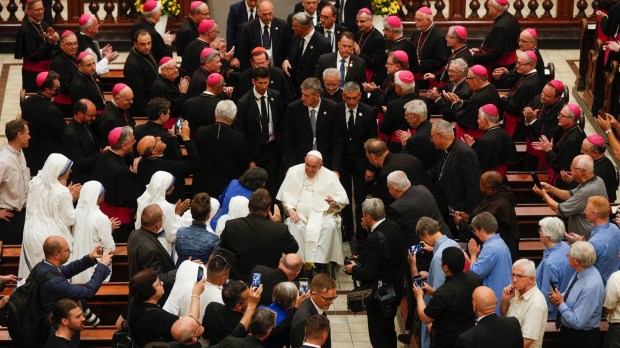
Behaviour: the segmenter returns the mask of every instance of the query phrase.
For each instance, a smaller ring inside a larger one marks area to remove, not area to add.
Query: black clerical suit
[[[179,118],[182,114],[183,105],[187,98],[188,94],[180,92],[178,85],[175,81],[171,81],[163,76],[159,74],[153,83],[151,88],[151,92],[150,99],[157,97],[163,98],[167,100],[171,103],[170,110],[170,117]]]
[[[362,282],[362,286],[367,285],[372,286],[373,292],[367,304],[368,327],[371,345],[375,347],[397,347],[396,332],[394,326],[394,317],[403,294],[402,277],[407,255],[407,248],[400,228],[395,222],[388,220],[383,220],[371,232],[361,252],[357,264],[352,269],[352,279]],[[384,285],[390,285],[394,288],[396,295],[391,312],[386,316],[381,309],[381,305],[376,297],[378,281],[382,281]]]
[[[448,73],[450,64],[457,59],[462,59],[466,62],[468,67],[471,67],[473,58],[468,46],[465,45],[455,50],[451,50],[451,54],[444,68],[442,73],[435,78],[439,81],[446,83],[450,82],[449,81],[449,77]]]
[[[282,19],[274,17],[268,26],[268,37],[264,33],[264,25],[258,17],[254,20],[246,23],[242,25],[238,45],[236,49],[236,54],[240,62],[240,71],[244,71],[251,68],[250,60],[252,50],[257,47],[271,48],[271,53],[269,58],[275,67],[281,67],[283,62],[290,47],[288,47],[287,26],[286,21]],[[270,43],[264,43],[263,40],[268,38],[270,39]]]
[[[456,86],[451,82],[448,81],[446,85],[437,88],[438,92],[443,92],[443,91],[455,93],[462,100],[467,100],[471,98],[472,92],[471,88],[467,82],[465,78],[456,85]]]
[[[396,99],[388,103],[383,119],[379,124],[379,131],[389,137],[387,144],[391,152],[401,152],[402,146],[400,140],[396,140],[394,133],[399,130],[403,130],[405,131],[409,129],[409,125],[404,116],[405,112],[404,105],[409,102],[416,99],[423,99],[412,90],[411,92],[405,93],[401,95]]]
[[[484,135],[473,144],[473,147],[476,152],[480,166],[482,172],[493,170],[499,171],[502,176],[505,176],[507,167],[510,164],[516,163],[518,160],[517,152],[513,140],[507,132],[502,128],[496,126],[486,130]],[[498,170],[498,167],[503,167],[503,169]]]
[[[213,197],[218,197],[224,190],[232,179],[237,179],[249,168],[249,162],[246,141],[244,134],[223,123],[216,121],[213,125],[200,127],[196,133],[195,137],[196,145],[198,149],[202,164],[194,173],[193,188],[194,193],[206,192]]]
[[[334,94],[330,94],[325,88],[321,94],[321,97],[329,100],[337,104],[343,102],[343,90],[339,88],[338,88]]]
[[[391,76],[387,76],[377,90],[373,91],[368,99],[368,104],[373,106],[379,112],[383,112],[381,107],[386,106],[392,101],[400,97],[398,95],[395,91],[394,80],[394,76],[390,75]],[[362,100],[367,100],[366,93],[363,93]]]
[[[152,55],[158,63],[162,58],[167,56],[172,58],[173,54],[171,45],[167,45],[164,41],[163,37],[156,31],[154,23],[147,19],[141,18],[138,22],[133,25],[130,32],[130,42],[134,43],[134,37],[136,32],[142,29],[146,30],[150,34],[152,42]]]
[[[404,36],[388,44],[390,46],[386,48],[392,52],[399,50],[403,51],[407,54],[409,63],[412,64],[417,58],[415,47],[411,41],[411,40],[406,39]]]
[[[321,34],[313,30],[313,33],[309,41],[304,44],[305,48],[302,53],[301,40],[304,38],[295,35],[288,50],[287,60],[288,60],[292,67],[289,71],[290,73],[293,89],[299,96],[300,92],[300,84],[306,79],[314,76],[315,70],[315,62],[317,62],[320,56],[331,51],[330,45],[326,38]]]
[[[416,31],[412,35],[411,40],[415,48],[416,55],[416,59],[410,62],[411,70],[415,73],[416,86],[416,90],[423,89],[428,89],[429,85],[429,81],[423,79],[423,75],[427,73],[431,73],[437,76],[441,74],[442,70],[445,66],[449,59],[451,54],[450,50],[447,46],[445,37],[446,33],[436,25],[433,24],[426,32]]]
[[[487,85],[474,92],[472,96],[469,100],[463,101],[462,105],[448,103],[444,98],[440,98],[436,103],[443,115],[444,119],[457,122],[458,126],[466,130],[478,129],[477,119],[480,107],[487,104],[492,104],[500,108],[502,104],[498,91],[493,85],[487,83]],[[502,111],[500,110],[500,115]]]
[[[281,68],[269,66],[268,70],[269,70],[270,83],[269,88],[278,91],[282,98],[282,102],[287,105],[294,97],[296,93],[293,90],[289,79]],[[253,69],[249,68],[242,72],[239,76],[237,83],[235,86],[231,99],[236,102],[244,95],[253,88],[252,80],[253,78]]]
[[[415,157],[404,153],[388,153],[385,158],[383,164],[375,178],[375,192],[374,196],[382,200],[385,206],[390,205],[394,200],[389,193],[387,185],[387,176],[391,173],[398,170],[404,171],[412,185],[421,185],[427,188],[431,193],[435,194],[437,190],[434,185],[425,168],[421,161]]]
[[[59,74],[60,89],[56,92],[59,94],[54,97],[54,102],[61,110],[66,117],[70,117],[73,113],[73,103],[71,99],[69,90],[72,78],[78,73],[77,61],[77,57],[66,55],[63,51],[58,51],[53,55],[50,67],[51,70]]]
[[[304,106],[301,100],[296,100],[288,105],[284,122],[283,133],[283,149],[285,160],[285,167],[288,168],[297,164],[303,163],[307,153],[313,149],[313,142],[314,138],[310,118],[310,111],[308,107]],[[323,165],[330,170],[339,171],[342,165],[343,147],[343,131],[340,127],[335,116],[336,105],[328,100],[321,98],[319,108],[316,114],[316,149],[322,154],[323,160]]]
[[[441,151],[436,148],[430,139],[431,139],[431,131],[432,125],[429,119],[426,119],[418,125],[413,135],[408,139],[402,152],[414,156],[419,159],[427,170],[432,169],[436,164]]]
[[[516,81],[508,95],[501,97],[502,103],[502,108],[505,112],[504,125],[511,137],[514,137],[516,141],[521,141],[525,140],[525,132],[522,120],[522,112],[524,107],[531,101],[534,96],[539,95],[542,91],[544,84],[539,75],[534,71],[525,75],[521,75]],[[507,123],[518,122],[515,128],[509,126]]]
[[[210,44],[199,37],[188,44],[184,51],[182,58],[182,62],[179,70],[179,74],[181,77],[188,76],[192,77],[194,72],[201,67],[200,58],[202,51],[206,48],[210,46]]]
[[[98,132],[99,146],[104,147],[109,145],[108,138],[109,133],[113,128],[127,126],[134,127],[136,123],[135,121],[128,111],[120,109],[113,101],[109,101],[106,105],[101,115],[96,120]]]
[[[496,17],[491,27],[487,32],[481,46],[480,53],[473,55],[473,64],[480,64],[486,66],[488,71],[491,72],[496,68],[501,67],[505,67],[510,70],[514,67],[516,60],[516,54],[515,52],[518,48],[518,41],[521,30],[518,22],[511,13],[507,11]]]
[[[70,177],[70,181],[74,183],[79,183],[83,184],[92,179],[92,170],[97,160],[101,154],[100,147],[95,134],[88,125],[78,123],[74,118],[65,129],[62,140],[63,154],[68,158],[73,161],[72,170]]]
[[[346,70],[344,82],[343,84],[347,82],[356,82],[362,90],[362,83],[366,82],[366,66],[364,60],[354,55],[350,55],[348,58],[348,64],[346,64]],[[323,84],[323,71],[329,68],[335,68],[340,71],[342,62],[342,58],[338,59],[338,52],[334,52],[321,55],[316,63],[314,76],[318,78]]]
[[[208,77],[211,73],[201,66],[195,70],[191,78],[187,94],[187,98],[191,98],[197,96],[202,93],[206,90],[206,82]],[[227,95],[221,93],[225,96]]]
[[[187,17],[182,23],[176,35],[176,39],[177,55],[182,57],[187,46],[199,36],[198,25],[191,17]]]
[[[189,122],[190,130],[190,135],[193,139],[197,131],[202,126],[207,126],[213,124],[215,121],[215,110],[221,99],[212,94],[205,91],[197,96],[187,99],[183,107],[182,117]]]
[[[357,18],[357,14],[361,8],[366,8],[371,9],[371,0],[338,0],[335,5],[339,8],[338,17],[338,22],[347,28],[351,32],[355,33],[359,30],[356,22]]]
[[[366,68],[375,73],[384,67],[387,56],[385,52],[385,40],[382,34],[377,29],[373,27],[371,31],[366,33],[359,31],[356,36],[356,41],[360,48],[359,57],[363,59],[366,63]],[[350,2],[354,0],[346,0]]]
[[[101,56],[101,48],[99,45],[98,41],[94,40],[89,36],[82,33],[78,30],[75,34],[76,34],[78,42],[78,52],[82,52],[90,49],[96,56],[98,62],[104,58],[106,58]]]
[[[560,189],[571,189],[570,185],[562,180],[560,175],[560,171],[569,171],[573,160],[577,155],[581,154],[581,145],[586,136],[579,126],[575,125],[569,129],[560,129],[556,137],[558,140],[553,145],[552,151],[546,152],[546,159],[549,166],[555,172],[555,176],[557,179],[554,186]],[[548,179],[552,182],[552,177]]]
[[[43,166],[48,156],[52,153],[61,153],[62,149],[62,137],[66,124],[63,114],[57,106],[52,103],[50,99],[40,94],[37,94],[27,98],[22,105],[22,119],[28,122],[29,129],[31,138],[28,147],[23,149],[24,155],[33,178]]]
[[[47,29],[50,27],[46,21],[43,21],[39,24],[35,23],[26,15],[21,26],[18,30],[15,45],[15,50],[14,59],[23,59],[22,70],[22,87],[29,93],[34,93],[37,91],[36,76],[41,72],[49,70],[50,63],[52,55],[57,46],[47,41],[43,34],[46,33]]]
[[[94,76],[88,76],[78,71],[71,81],[69,92],[72,100],[76,102],[82,99],[89,99],[95,106],[97,111],[101,111],[102,112],[105,106],[105,99],[102,90],[103,90],[99,79]]]
[[[459,348],[479,348],[496,347],[500,346],[510,348],[519,348],[523,347],[523,337],[521,333],[521,327],[516,317],[498,317],[494,312],[478,320],[478,324],[457,337],[454,343],[454,347]]]
[[[171,160],[182,160],[182,155],[176,135],[172,136],[170,133],[163,129],[162,125],[153,121],[149,121],[134,128],[135,147],[133,151],[137,153],[137,145],[143,137],[148,136],[160,137],[163,142],[167,145],[164,151],[164,158]]]
[[[134,94],[134,102],[130,110],[133,116],[146,117],[148,99],[151,93],[151,87],[155,79],[158,75],[158,64],[152,55],[142,55],[132,48],[126,60],[123,70],[126,84],[131,88]]]

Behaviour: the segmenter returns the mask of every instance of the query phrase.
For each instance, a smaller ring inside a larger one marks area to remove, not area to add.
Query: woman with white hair
[[[174,205],[166,201],[166,195],[172,194],[174,187],[175,179],[170,173],[163,171],[157,171],[152,176],[149,184],[147,185],[146,190],[137,200],[137,217],[141,216],[143,210],[147,205],[156,204],[163,210],[163,224],[162,228],[158,233],[158,239],[166,251],[170,254],[174,261],[176,261],[176,256],[174,246],[176,239],[178,227],[186,226],[190,225],[181,218],[182,214],[188,209],[190,200],[178,201]],[[141,220],[138,218],[135,224],[136,229],[141,228]]]
[[[234,219],[242,217],[246,217],[249,213],[248,203],[249,205],[249,199],[243,196],[236,196],[232,198],[231,197],[228,208],[228,213],[221,216],[217,222],[215,233],[220,236],[228,220]]]
[[[103,202],[105,195],[105,191],[101,183],[94,181],[88,181],[82,187],[77,205],[75,211],[75,223],[73,226],[73,239],[72,253],[75,255],[84,255],[90,253],[97,245],[114,252],[116,246],[111,232],[120,226],[120,221],[116,218],[109,218],[99,209],[99,205]],[[73,283],[87,283],[91,278],[95,268],[91,267],[71,278]]]
[[[540,240],[545,246],[542,259],[536,271],[536,282],[537,286],[546,298],[548,307],[548,319],[553,320],[556,318],[557,308],[550,303],[548,294],[551,292],[551,287],[550,282],[561,291],[566,291],[570,279],[575,272],[569,265],[567,257],[570,248],[567,243],[562,241],[565,234],[565,226],[563,221],[557,217],[545,217],[539,221],[539,232]]]
[[[52,153],[47,159],[43,167],[34,178],[30,181],[24,230],[18,274],[18,278],[27,278],[33,266],[45,258],[42,246],[47,237],[53,235],[62,236],[71,246],[73,239],[69,229],[75,222],[73,203],[77,198],[81,188],[81,184],[70,184],[67,188],[66,182],[71,172],[72,161],[60,154]]]

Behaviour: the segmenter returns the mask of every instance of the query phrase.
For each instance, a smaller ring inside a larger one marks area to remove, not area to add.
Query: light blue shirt
[[[548,295],[551,291],[549,281],[550,277],[554,283],[558,286],[560,292],[565,292],[571,278],[575,272],[568,264],[568,258],[566,255],[569,253],[570,247],[566,242],[561,242],[547,249],[543,253],[543,257],[536,271],[536,280],[537,286],[546,298],[548,309],[548,320],[555,320],[558,311],[557,307],[551,304]]]
[[[492,289],[498,300],[496,308],[496,314],[500,315],[500,305],[503,288],[511,283],[512,262],[510,252],[505,243],[497,233],[485,241],[476,262],[471,265],[470,270],[478,275],[483,280],[483,285]]]
[[[620,261],[618,258],[618,254],[620,251],[620,229],[615,224],[607,223],[602,225],[594,227],[591,231],[591,235],[588,241],[593,245],[596,255],[596,261],[594,266],[599,272],[602,278],[604,284],[606,284],[612,273],[620,269]]]
[[[576,274],[572,277],[577,277],[577,280],[573,286],[567,299],[564,292],[562,294],[565,300],[558,308],[562,315],[561,320],[561,325],[577,330],[587,330],[599,328],[602,312],[602,307],[605,296],[604,291],[604,287],[599,271],[594,267],[590,267]]]

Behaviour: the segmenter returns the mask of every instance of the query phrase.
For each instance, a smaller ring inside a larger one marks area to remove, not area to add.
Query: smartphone
[[[414,244],[416,245],[412,245],[410,249],[411,250],[411,254],[416,254],[421,251],[422,251],[423,247],[421,244]]]
[[[450,215],[455,215],[456,213],[456,212],[452,206],[448,206],[447,208],[448,208]]]
[[[553,291],[557,290],[557,286],[556,286],[554,281],[553,281],[551,277],[549,277],[549,282],[550,286]]]
[[[175,125],[175,134],[177,134],[178,136],[179,132],[180,128],[181,128],[184,121],[185,120],[181,117],[179,117],[176,122]]]
[[[308,290],[308,278],[300,278],[299,281],[299,294],[301,295],[305,294]]]
[[[261,273],[259,272],[253,272],[252,275],[252,279],[251,286],[255,288],[257,288],[260,286],[261,282]]]
[[[531,172],[531,175],[535,185],[536,185],[537,188],[542,189],[542,185],[536,173],[535,172]]]
[[[413,278],[413,281],[415,285],[421,288],[423,288],[424,283],[424,279],[419,276],[417,276]]]
[[[101,254],[103,255],[106,251],[107,249],[106,248],[102,246],[101,249]]]
[[[199,266],[197,274],[197,282],[199,282],[203,279],[204,275],[204,271],[203,267]]]

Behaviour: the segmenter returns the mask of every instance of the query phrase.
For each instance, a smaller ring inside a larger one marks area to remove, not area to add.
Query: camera
[[[422,251],[423,250],[423,246],[420,244],[414,244],[416,245],[412,245],[410,249],[411,250],[411,254],[417,254],[417,253]]]
[[[423,278],[419,276],[415,277],[413,279],[414,284],[418,287],[423,288],[424,282],[425,282]]]
[[[344,265],[348,265],[352,263],[352,257],[350,256],[346,256],[344,259]]]
[[[86,324],[91,326],[95,328],[100,324],[100,318],[91,311],[87,303],[83,300],[80,301],[80,306],[82,307],[83,315],[85,319]]]

